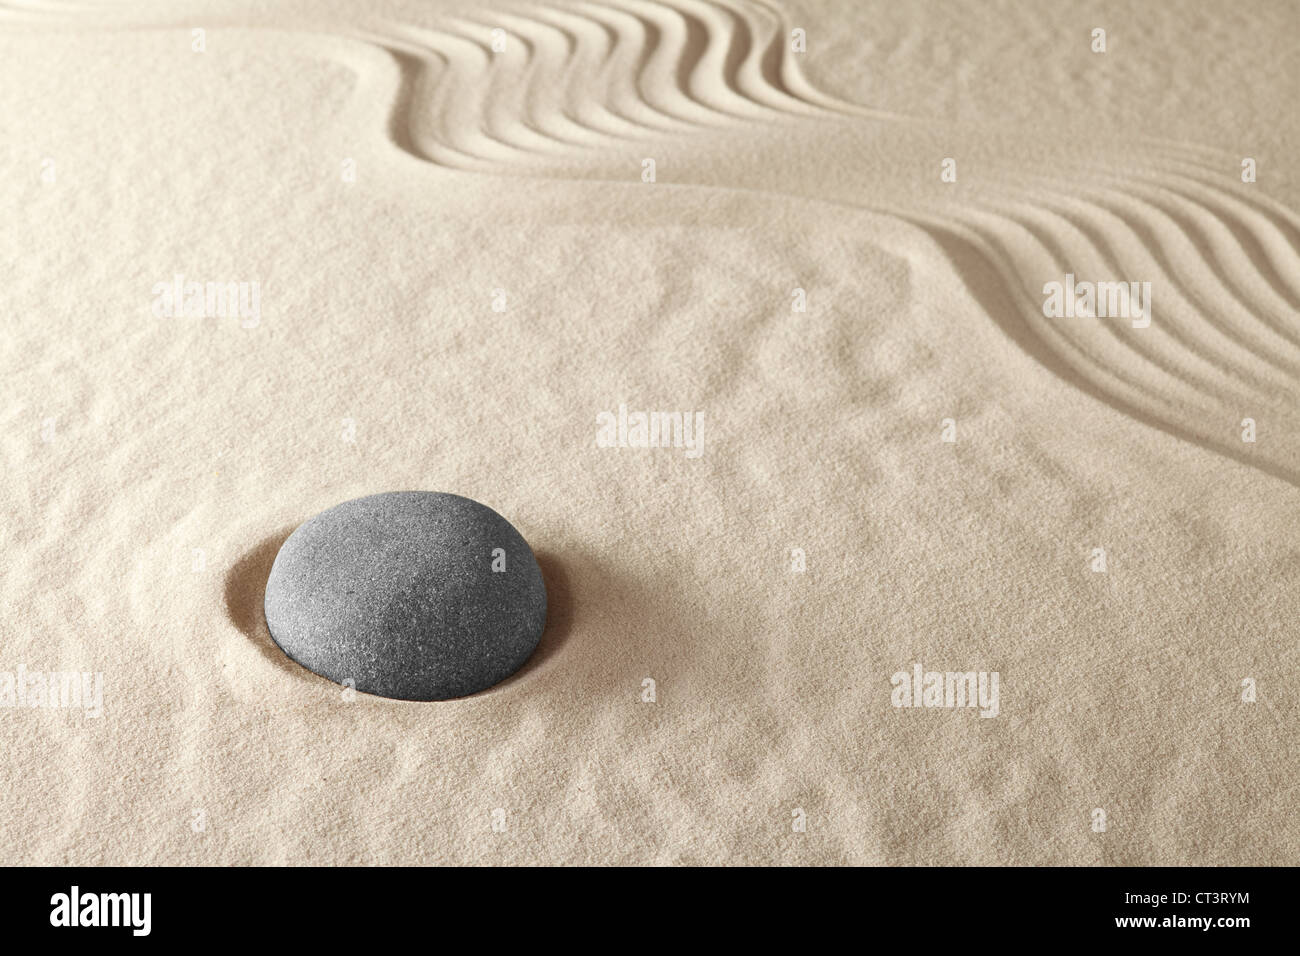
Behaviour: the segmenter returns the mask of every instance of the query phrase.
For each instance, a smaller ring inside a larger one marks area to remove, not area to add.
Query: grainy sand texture
[[[1288,0],[1178,3],[586,0],[546,3],[14,1],[0,2],[1,297],[0,862],[80,864],[1300,864],[1300,650],[1300,52],[1300,8]],[[262,614],[263,587],[279,543],[306,518],[351,497],[409,488],[454,492],[490,505],[536,550],[549,590],[549,622],[538,651],[520,673],[479,696],[425,705],[360,695],[303,670],[272,644]]]

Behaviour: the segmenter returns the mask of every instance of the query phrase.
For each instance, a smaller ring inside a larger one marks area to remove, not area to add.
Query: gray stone
[[[278,551],[267,582],[263,609],[272,638],[289,657],[316,673],[341,684],[351,680],[358,691],[405,700],[440,700],[468,695],[494,685],[518,670],[536,648],[546,622],[547,599],[542,574],[530,547],[510,523],[490,508],[458,495],[428,492],[393,492],[350,500],[312,517],[293,532]]]

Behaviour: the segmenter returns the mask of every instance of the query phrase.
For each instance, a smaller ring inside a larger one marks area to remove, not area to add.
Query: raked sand
[[[0,863],[781,863],[1300,864],[1300,649],[1300,125],[1295,108],[1300,12],[1293,3],[798,3],[613,0],[541,4],[71,2],[0,2],[0,257],[4,258],[0,622]],[[539,554],[551,601],[541,649],[515,678],[469,699],[422,705],[351,694],[291,663],[268,639],[260,603],[271,560],[288,531],[324,508],[363,494],[408,489],[455,491],[506,515]],[[894,707],[916,663],[925,671],[998,673],[996,717],[974,708]],[[700,416],[690,448],[601,447],[597,417],[620,409]],[[1141,318],[1044,315],[1045,284],[1149,282]],[[245,314],[192,316],[162,301],[178,274],[185,282],[248,282]],[[89,707],[48,707],[49,673],[92,674]]]

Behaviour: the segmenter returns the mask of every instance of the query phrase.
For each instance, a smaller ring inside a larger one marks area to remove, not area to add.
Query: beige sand
[[[14,0],[0,4],[0,251],[4,258],[2,671],[102,673],[102,708],[0,707],[2,863],[905,863],[1243,864],[1300,862],[1296,740],[1300,670],[1300,214],[1294,3],[765,3],[617,0],[479,7],[399,1],[199,4]],[[456,491],[506,514],[540,553],[551,595],[551,621],[536,658],[509,682],[472,699],[429,705],[354,696],[292,664],[268,641],[260,591],[278,542],[305,517],[362,493],[415,488]],[[1149,329],[1112,317],[1046,318],[1042,288],[1065,277],[1152,283]],[[891,674],[933,670],[999,672],[1000,712],[891,706]],[[597,447],[597,414],[619,408],[703,413],[703,450]],[[179,273],[196,282],[258,282],[257,318],[157,316],[155,287]],[[1242,158],[1257,160],[1258,182],[1241,182]]]

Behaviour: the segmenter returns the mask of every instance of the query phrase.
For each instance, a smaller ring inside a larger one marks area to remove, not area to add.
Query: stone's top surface
[[[546,619],[546,593],[541,571],[529,546],[509,522],[488,507],[458,495],[429,492],[393,492],[346,501],[307,520],[282,544],[267,581],[264,608],[270,635],[291,659],[341,685],[351,678],[357,691],[406,700],[439,700],[468,695],[494,685],[521,667],[539,643]]]

